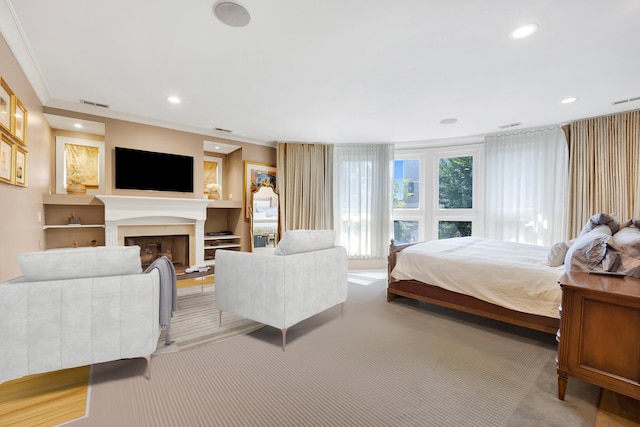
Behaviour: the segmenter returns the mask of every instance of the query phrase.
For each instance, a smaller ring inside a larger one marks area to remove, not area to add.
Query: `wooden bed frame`
[[[396,264],[398,252],[416,243],[403,244],[396,246],[394,240],[391,240],[388,259],[388,278],[387,301],[391,301],[400,296],[414,299],[500,321],[548,333],[557,334],[559,326],[559,319],[520,312],[502,307],[479,299],[414,280],[397,280],[392,277],[391,273]]]

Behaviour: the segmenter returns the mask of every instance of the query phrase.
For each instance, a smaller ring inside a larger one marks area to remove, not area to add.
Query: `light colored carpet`
[[[555,366],[556,345],[554,337],[407,300],[387,303],[385,282],[377,281],[367,286],[350,285],[342,319],[339,307],[332,308],[289,329],[286,352],[282,352],[280,331],[266,326],[250,334],[193,349],[152,358],[152,380],[143,378],[144,361],[136,360],[112,362],[95,366],[92,375],[91,400],[88,418],[71,422],[72,426],[462,426],[593,426],[599,388],[574,379],[570,379],[565,402],[557,400]]]
[[[170,338],[175,342],[167,347],[165,343],[165,331],[162,331],[155,355],[165,354],[190,349],[217,342],[255,331],[265,325],[227,313],[223,313],[221,326],[219,320],[219,312],[216,308],[215,303],[214,285],[205,285],[204,287],[198,286],[187,287],[178,289],[178,299],[179,309],[175,311],[171,321]]]

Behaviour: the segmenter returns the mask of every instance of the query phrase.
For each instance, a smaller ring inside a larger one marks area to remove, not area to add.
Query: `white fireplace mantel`
[[[118,227],[133,225],[161,225],[166,226],[173,225],[193,224],[195,241],[189,244],[194,250],[193,257],[196,265],[202,265],[204,260],[204,224],[207,217],[207,206],[210,200],[204,199],[196,199],[128,196],[102,195],[94,196],[102,201],[105,207],[104,211],[105,217],[105,246],[115,246],[119,245],[118,234]]]

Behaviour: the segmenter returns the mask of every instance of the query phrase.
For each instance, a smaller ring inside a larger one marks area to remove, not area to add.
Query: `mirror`
[[[273,253],[279,241],[279,195],[276,193],[271,185],[265,182],[258,187],[251,195],[250,218],[250,224],[251,246],[252,252],[268,253]]]

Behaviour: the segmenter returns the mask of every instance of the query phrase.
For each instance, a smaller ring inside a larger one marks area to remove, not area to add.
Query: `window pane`
[[[419,208],[419,184],[420,160],[396,160],[394,163],[394,190],[393,207],[409,209],[414,208]]]
[[[412,221],[394,220],[394,240],[396,244],[417,242],[419,237],[419,221]]]
[[[472,232],[472,221],[439,221],[438,226],[438,239],[443,239],[456,237],[460,237],[471,236]]]
[[[472,208],[472,178],[473,156],[442,158],[439,161],[439,209],[468,209]]]

